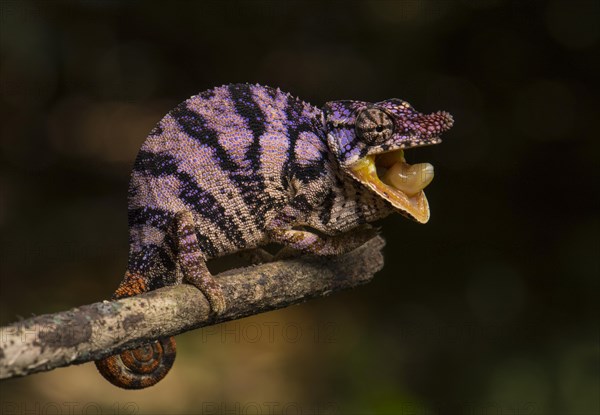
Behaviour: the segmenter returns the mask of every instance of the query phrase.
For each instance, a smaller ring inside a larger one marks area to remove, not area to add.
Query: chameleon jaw
[[[410,166],[404,158],[403,150],[397,150],[386,153],[366,156],[350,166],[349,172],[353,177],[390,203],[403,214],[423,224],[429,221],[430,214],[428,202],[423,189],[433,180],[433,166],[427,162]]]

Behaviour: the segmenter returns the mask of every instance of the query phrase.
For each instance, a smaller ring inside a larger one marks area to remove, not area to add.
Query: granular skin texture
[[[331,101],[320,109],[276,88],[247,84],[232,84],[215,88],[191,97],[173,109],[154,127],[140,149],[133,167],[128,195],[129,251],[128,268],[123,281],[114,294],[114,298],[128,297],[173,284],[191,283],[205,294],[214,313],[221,313],[227,305],[220,287],[206,267],[207,260],[239,251],[253,249],[272,242],[281,244],[287,249],[315,255],[337,255],[354,249],[375,235],[375,230],[367,224],[398,210],[388,201],[348,174],[348,167],[368,155],[440,142],[439,135],[453,124],[448,113],[420,114],[405,101],[393,99],[373,104],[361,101]],[[172,339],[163,339],[149,345],[95,362],[102,375],[119,387],[135,389],[151,386],[164,377],[174,362],[175,344]]]

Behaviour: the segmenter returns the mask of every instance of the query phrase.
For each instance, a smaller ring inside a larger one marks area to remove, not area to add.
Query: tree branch
[[[159,337],[175,335],[193,329],[285,307],[338,291],[368,283],[383,264],[382,248],[385,244],[381,237],[376,237],[350,253],[334,258],[307,257],[265,264],[226,272],[217,276],[224,289],[228,304],[224,313],[216,318],[210,315],[209,305],[205,297],[195,288],[186,284],[164,288],[126,299],[96,303],[53,314],[41,315],[0,328],[0,379],[23,376],[60,367],[96,360],[145,343]]]

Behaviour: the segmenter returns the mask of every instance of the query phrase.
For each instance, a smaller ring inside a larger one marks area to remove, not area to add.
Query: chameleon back
[[[287,203],[294,192],[294,179],[302,181],[314,180],[325,173],[328,154],[320,110],[277,89],[255,85],[236,84],[215,88],[192,97],[179,105],[167,114],[152,131],[144,143],[136,159],[131,178],[129,194],[130,256],[128,270],[146,275],[150,272],[162,277],[173,273],[175,264],[172,240],[169,236],[169,228],[176,213],[183,210],[191,211],[197,224],[198,240],[207,259],[266,243],[265,224]],[[175,281],[163,281],[167,284]]]

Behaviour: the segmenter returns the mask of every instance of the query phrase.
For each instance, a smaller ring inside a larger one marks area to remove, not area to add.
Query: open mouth
[[[423,189],[430,184],[434,176],[434,170],[432,165],[428,163],[422,163],[411,165],[407,163],[404,157],[404,151],[400,149],[389,152],[364,157],[350,167],[352,176],[389,202],[402,213],[421,223],[426,223],[429,219],[430,213],[428,203]]]

